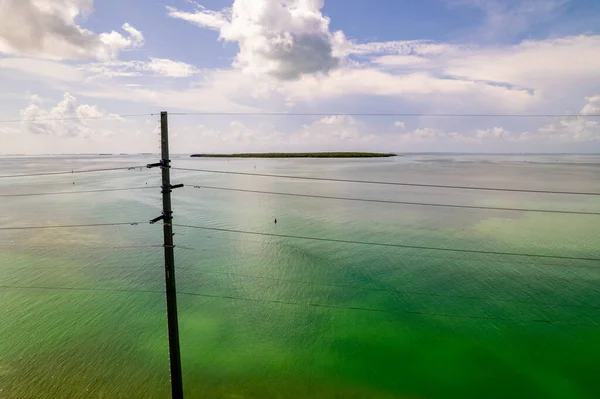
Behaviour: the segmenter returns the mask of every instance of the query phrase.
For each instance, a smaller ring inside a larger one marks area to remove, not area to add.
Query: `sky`
[[[199,0],[0,0],[0,154],[135,153],[159,151],[157,112],[168,111],[171,148],[174,153],[288,151],[487,152],[551,152],[600,153],[600,113],[600,1],[589,0]],[[551,115],[537,118],[509,115]],[[380,113],[413,115],[363,115]],[[450,118],[438,114],[460,114]]]

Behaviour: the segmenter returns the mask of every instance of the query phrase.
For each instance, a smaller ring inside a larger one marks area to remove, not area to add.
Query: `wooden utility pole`
[[[167,112],[161,112],[161,161],[156,164],[151,164],[147,165],[149,168],[158,166],[161,167],[162,177],[162,198],[163,210],[162,215],[150,221],[153,224],[160,220],[163,220],[164,246],[165,272],[167,313],[170,362],[171,386],[173,399],[182,399],[183,395],[182,374],[180,352],[176,295],[176,286],[174,262],[174,250],[172,225],[171,192],[173,188],[183,187],[182,183],[173,187],[170,183],[170,165],[168,139],[168,116]]]

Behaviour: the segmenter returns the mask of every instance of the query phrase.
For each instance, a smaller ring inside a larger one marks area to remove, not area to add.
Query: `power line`
[[[515,256],[538,258],[593,261],[600,262],[600,258],[593,258],[537,254],[504,252],[498,251],[473,250],[465,249],[456,249],[435,247],[385,243],[370,242],[350,240],[337,239],[291,235],[247,231],[231,229],[196,226],[180,224],[173,224],[178,227],[216,231],[243,234],[266,236],[306,240],[329,242],[364,245],[401,248],[440,251],[448,252],[471,253],[496,255]]]
[[[31,226],[9,227],[0,227],[0,230],[19,230],[42,229],[50,229],[71,228],[92,227],[115,226],[129,225],[134,226],[147,223],[148,222],[119,222],[117,223],[107,223],[85,224],[59,225],[41,226]]]
[[[132,187],[128,188],[108,189],[83,190],[77,191],[54,192],[32,193],[8,194],[0,194],[0,197],[19,197],[34,196],[57,195],[70,194],[91,193],[106,192],[125,191],[134,190],[153,189],[162,188],[158,186],[145,186],[143,187]]]
[[[307,281],[288,279],[284,279],[265,276],[259,276],[236,273],[194,269],[192,268],[178,268],[181,270],[195,271],[201,274],[214,274],[230,276],[236,276],[246,278],[268,280],[313,286],[319,286],[335,288],[351,289],[361,291],[365,291],[386,292],[418,296],[435,297],[452,298],[484,301],[527,304],[560,307],[568,307],[592,309],[600,309],[600,306],[594,306],[575,304],[557,304],[540,302],[523,300],[499,299],[489,297],[485,297],[465,295],[458,295],[438,293],[427,293],[415,291],[399,290],[387,288],[367,287],[359,286],[322,283]]]
[[[462,315],[458,314],[439,313],[399,309],[385,309],[351,306],[345,306],[317,303],[307,303],[278,300],[269,300],[253,298],[223,295],[218,295],[198,293],[184,292],[179,291],[178,294],[192,296],[220,299],[227,299],[239,301],[245,301],[259,303],[270,303],[284,305],[303,306],[310,307],[372,312],[396,314],[400,313],[427,316],[450,318],[485,320],[491,320],[517,322],[527,322],[576,326],[596,327],[600,327],[600,324],[588,323],[576,323],[559,321],[555,321],[547,319],[525,319],[485,316]]]
[[[293,113],[287,112],[170,112],[169,116],[333,116],[351,116],[374,117],[452,117],[475,118],[484,117],[489,118],[495,117],[510,118],[583,118],[600,117],[600,114],[589,114],[585,115],[581,114],[468,114],[446,113],[406,113],[384,112],[367,113],[355,112],[297,112]],[[119,114],[95,116],[53,117],[42,118],[20,119],[0,120],[0,123],[34,123],[52,121],[91,120],[126,118],[149,116],[156,116],[156,113],[143,113],[141,114]]]
[[[144,293],[157,293],[162,294],[162,291],[152,290],[122,289],[98,288],[88,287],[90,288],[76,287],[61,287],[39,286],[18,286],[4,285],[0,285],[0,289],[28,289],[51,290],[79,291],[90,291],[111,292]]]
[[[129,170],[144,169],[148,166],[144,165],[141,165],[139,166],[129,166],[125,167],[105,168],[96,169],[78,170],[64,171],[56,172],[47,172],[27,174],[11,175],[0,175],[0,178],[7,178],[30,177],[39,176],[60,175],[77,174],[84,173],[103,172],[108,171]]]
[[[290,301],[276,300],[272,300],[234,296],[187,292],[177,291],[181,295],[219,299],[225,299],[258,303],[270,303],[282,305],[300,306],[320,308],[370,312],[394,314],[408,314],[426,316],[449,318],[505,321],[521,323],[539,323],[551,325],[562,325],[592,327],[600,327],[600,324],[588,323],[576,323],[565,321],[558,321],[547,319],[525,319],[489,316],[480,316],[427,312],[414,310],[396,309],[385,309],[351,306],[344,306],[310,302],[306,303]],[[117,293],[146,293],[163,294],[163,291],[153,290],[125,289],[93,288],[67,287],[33,286],[22,286],[0,285],[0,289],[25,289],[76,291],[86,292],[87,291],[93,291]]]
[[[163,248],[166,246],[162,245],[136,245],[114,246],[104,246],[92,245],[94,246],[88,245],[77,245],[77,247],[84,249],[127,249],[150,248]],[[176,245],[172,246],[175,248],[187,250],[194,250],[196,249],[185,246]],[[3,247],[7,246],[8,247],[22,247],[22,245],[14,244],[3,244]],[[72,249],[76,245],[64,245]],[[47,269],[43,267],[39,269]],[[28,247],[31,249],[31,246]],[[57,245],[53,245],[54,247]]]
[[[589,265],[582,265],[578,264],[576,265],[527,261],[489,259],[473,258],[458,257],[435,255],[428,255],[408,253],[404,253],[404,259],[409,258],[421,258],[430,259],[453,260],[465,262],[483,262],[488,263],[511,264],[509,265],[520,264],[534,266],[566,267],[579,268],[591,268],[600,270],[598,267]],[[261,241],[245,240],[240,240],[230,239],[231,241],[235,241],[260,244],[265,244]],[[209,252],[223,252],[230,253],[233,251],[222,249],[219,250],[211,248]],[[555,278],[569,281],[573,280],[560,277],[553,277]],[[389,270],[398,270],[402,268],[390,268]],[[180,246],[176,246],[178,248],[191,249],[193,248],[185,248]],[[207,238],[212,238],[214,237],[208,236]],[[206,249],[202,249],[201,251],[206,251]],[[225,239],[227,237],[219,237]],[[261,251],[265,251],[262,247]],[[193,249],[199,251],[201,250]]]
[[[443,207],[486,210],[514,211],[565,214],[588,215],[600,215],[600,212],[571,211],[551,210],[537,209],[517,208],[477,206],[450,204],[430,203],[384,200],[357,198],[316,195],[277,192],[254,190],[229,188],[209,186],[201,185],[203,186],[191,186],[197,189],[205,189],[252,193],[298,197],[339,200],[365,202],[393,204],[437,207]]]
[[[376,117],[394,116],[395,117],[492,117],[515,118],[548,118],[553,117],[562,118],[585,117],[600,117],[600,114],[589,114],[585,115],[577,114],[468,114],[446,113],[396,113],[392,112],[374,113],[330,112],[326,113],[320,112],[296,112],[292,113],[288,112],[169,112],[169,116],[193,116],[197,115],[210,116],[353,116]]]
[[[86,245],[77,245],[77,247],[85,249],[126,249],[149,248],[163,248],[163,245],[136,245],[114,246],[107,245],[105,246],[100,246],[96,245],[92,246]],[[22,245],[16,244],[8,244],[5,246],[11,247],[22,247]],[[65,245],[72,249],[76,245]],[[46,267],[42,267],[39,269],[47,269]],[[17,267],[14,269],[18,269],[21,267]],[[3,243],[3,248],[5,245]]]
[[[0,123],[14,123],[16,122],[33,123],[51,121],[58,121],[81,120],[106,119],[128,118],[131,117],[152,116],[152,114],[145,113],[147,114],[119,114],[98,116],[64,117],[37,118],[25,119],[0,120]]]
[[[585,195],[600,196],[600,192],[580,192],[562,191],[540,190],[521,189],[511,188],[499,188],[487,187],[465,186],[442,185],[414,183],[377,181],[340,179],[315,177],[256,173],[244,172],[238,172],[218,170],[200,169],[174,167],[171,169],[176,170],[201,172],[225,174],[266,177],[294,179],[304,180],[337,182],[370,184],[417,187],[453,189],[473,190],[494,191],[519,192],[526,193],[556,194],[579,195]]]

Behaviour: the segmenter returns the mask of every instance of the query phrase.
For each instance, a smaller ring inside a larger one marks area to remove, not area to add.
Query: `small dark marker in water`
[[[275,217],[274,222],[276,224],[277,224],[277,220]]]

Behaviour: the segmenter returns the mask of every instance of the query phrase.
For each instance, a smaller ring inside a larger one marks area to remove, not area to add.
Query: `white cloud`
[[[565,142],[587,142],[600,140],[600,124],[596,121],[589,120],[582,118],[569,118],[571,119],[562,120],[546,125],[541,128],[534,134],[526,133],[519,135],[519,139],[524,140],[551,140]]]
[[[64,93],[63,99],[54,106],[48,109],[42,108],[36,98],[32,96],[32,100],[28,106],[21,111],[22,125],[23,130],[27,133],[60,137],[74,137],[78,136],[88,138],[94,136],[109,136],[111,131],[94,129],[90,126],[90,118],[106,118],[114,120],[119,120],[118,115],[107,114],[96,106],[87,104],[82,104],[78,105],[75,97],[68,93]]]
[[[384,66],[415,66],[424,67],[431,64],[431,60],[421,56],[409,55],[387,55],[372,59],[373,64],[378,64]]]
[[[206,28],[219,30],[220,36],[223,40],[239,43],[239,50],[234,65],[254,75],[268,75],[283,80],[295,79],[305,74],[327,73],[338,65],[340,60],[334,56],[335,35],[329,31],[329,20],[320,11],[324,4],[324,0],[235,0],[231,12],[227,9],[219,12],[199,8],[194,12],[183,12],[171,7],[167,8],[169,16],[189,21]]]
[[[348,57],[358,57],[362,61],[366,60],[379,72],[383,72],[381,68],[393,69],[395,75],[411,76],[425,72],[432,73],[434,77],[443,78],[451,77],[459,81],[488,83],[505,85],[509,87],[526,88],[536,91],[543,91],[546,96],[554,95],[553,89],[561,88],[560,96],[564,96],[565,88],[569,91],[581,86],[582,82],[600,78],[600,35],[582,35],[542,40],[531,40],[511,45],[487,45],[483,46],[442,43],[427,41],[395,41],[358,44],[346,41],[343,50]]]
[[[315,99],[328,99],[356,95],[402,97],[413,100],[421,100],[431,102],[431,96],[435,94],[438,101],[442,95],[449,99],[455,95],[470,96],[470,103],[476,98],[494,106],[506,109],[521,109],[537,101],[535,94],[522,89],[491,85],[484,82],[445,78],[441,78],[426,72],[417,72],[409,74],[393,74],[373,68],[345,68],[333,71],[329,75],[320,77],[306,76],[299,80],[286,83],[283,90],[291,100],[302,99],[306,101],[311,101]],[[456,104],[458,98],[454,96],[453,100]]]
[[[310,141],[316,140],[332,146],[336,144],[340,144],[340,141],[357,140],[364,140],[367,136],[359,132],[365,127],[361,124],[357,123],[356,119],[350,116],[342,115],[330,115],[322,118],[308,125],[304,125],[301,132],[292,137],[292,140],[299,139]]]
[[[155,73],[158,75],[170,77],[189,77],[197,73],[198,71],[195,67],[189,64],[183,62],[175,61],[169,59],[157,58],[150,58],[150,62],[146,64],[145,69]]]
[[[394,123],[394,127],[398,128],[399,129],[404,129],[405,127],[405,123],[400,121]]]
[[[202,152],[310,151],[400,151],[425,150],[436,146],[453,145],[455,150],[465,145],[477,145],[478,141],[475,137],[428,127],[424,127],[403,133],[384,132],[384,134],[375,134],[361,121],[349,116],[339,115],[331,115],[305,124],[298,128],[288,132],[282,132],[270,126],[262,125],[251,127],[238,120],[233,121],[227,126],[219,128],[202,125],[184,130],[188,132],[174,142],[174,148],[179,151],[193,152],[195,147],[202,148]]]
[[[510,84],[525,87],[548,87],[569,85],[575,80],[591,79],[600,77],[600,35],[569,37],[537,41],[526,41],[516,45],[501,47],[492,47],[476,48],[462,52],[455,57],[447,61],[445,69],[448,74],[469,79]]]
[[[80,59],[93,58],[108,59],[116,57],[120,51],[141,46],[143,42],[143,37],[141,33],[127,23],[122,26],[127,35],[115,32],[96,34],[79,26],[77,20],[93,11],[93,0],[3,0],[0,4],[0,10],[3,17],[0,27],[0,53],[52,59]]]
[[[439,43],[428,40],[394,41],[378,42],[357,43],[347,40],[343,37],[336,43],[340,48],[337,50],[344,55],[350,55],[369,56],[386,54],[410,56],[431,56],[440,55],[448,53],[453,53],[464,46],[444,43]]]
[[[580,111],[581,115],[600,115],[600,95],[595,95],[597,96],[586,97],[586,103],[582,110]]]
[[[69,65],[48,60],[29,58],[0,58],[0,69],[10,70],[22,72],[28,75],[34,75],[52,80],[71,82],[83,81],[85,75],[77,68]]]
[[[15,135],[20,133],[21,132],[20,129],[10,126],[9,126],[3,125],[5,126],[0,126],[0,134],[5,135]]]
[[[491,138],[500,138],[508,135],[509,133],[504,128],[500,127],[493,127],[495,128],[485,129],[481,129],[477,130],[476,134],[476,138],[480,139]]]
[[[252,95],[255,90],[261,90],[260,85],[254,84],[251,79],[237,78],[241,75],[239,71],[214,71],[185,89],[166,88],[162,85],[126,86],[120,85],[110,81],[99,81],[98,85],[87,87],[81,90],[81,94],[90,97],[121,100],[136,103],[149,104],[165,109],[180,109],[212,112],[260,112],[259,108],[245,104],[239,99]]]
[[[179,78],[188,78],[200,72],[192,65],[182,62],[161,58],[156,58],[150,57],[150,61],[120,61],[116,60],[82,65],[81,69],[88,74],[91,79],[100,78],[129,77],[134,77],[146,75]]]
[[[203,7],[199,6],[197,11],[193,13],[180,11],[173,7],[167,6],[168,15],[173,18],[181,19],[204,28],[219,30],[225,27],[231,20],[231,9],[225,9],[221,11],[216,11],[208,10]]]
[[[126,36],[112,30],[110,33],[103,33],[99,35],[99,39],[102,44],[95,49],[95,56],[100,59],[107,60],[116,58],[121,51],[141,47],[144,43],[144,39],[142,33],[126,23],[121,28],[130,35]]]
[[[526,32],[535,26],[542,23],[551,21],[558,16],[561,9],[568,4],[570,0],[522,0],[517,1],[495,0],[451,0],[450,5],[462,5],[476,8],[482,11],[484,15],[483,21],[483,25],[472,34],[475,39],[481,41],[494,41],[510,39],[518,36]]]
[[[185,148],[185,151],[193,151],[195,147],[202,148],[202,152],[231,152],[284,151],[292,149],[299,151],[351,151],[363,149],[371,143],[375,136],[367,133],[363,124],[349,116],[331,115],[303,125],[298,129],[285,133],[267,125],[259,125],[250,127],[238,120],[233,121],[223,128],[209,127],[202,125],[187,129],[188,134],[181,135],[179,139],[173,142],[174,148]]]

